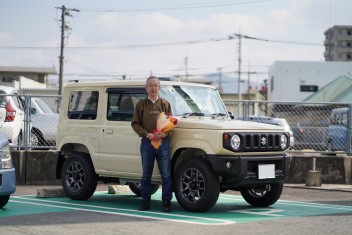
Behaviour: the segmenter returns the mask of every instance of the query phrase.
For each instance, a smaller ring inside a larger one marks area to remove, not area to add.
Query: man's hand
[[[161,139],[166,137],[168,135],[166,133],[162,132],[158,132],[154,133],[154,139]]]

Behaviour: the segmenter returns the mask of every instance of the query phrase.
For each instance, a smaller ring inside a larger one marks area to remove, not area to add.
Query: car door
[[[106,174],[121,175],[131,178],[140,178],[142,171],[140,153],[140,138],[134,131],[131,126],[131,122],[135,106],[139,99],[146,97],[144,88],[108,88],[106,99],[107,108],[106,112],[103,116],[102,120],[100,139],[100,159],[103,169],[107,171]]]

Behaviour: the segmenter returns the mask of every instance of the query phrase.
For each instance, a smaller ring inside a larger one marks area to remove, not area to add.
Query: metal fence
[[[351,155],[351,130],[352,125],[351,118],[352,104],[344,103],[317,103],[295,102],[243,101],[224,100],[226,107],[236,118],[241,117],[241,119],[248,120],[252,117],[261,116],[266,116],[274,118],[282,118],[286,120],[292,131],[294,138],[294,145],[290,151],[300,151],[305,152],[309,151],[328,152],[332,152],[341,151]],[[61,100],[61,96],[37,96],[25,95],[21,96],[0,94],[0,101],[7,102],[12,98],[12,114],[15,114],[14,119],[8,118],[0,128],[0,132],[6,135],[12,143],[12,146],[23,149],[44,149],[55,148],[55,137],[58,126],[59,110]]]
[[[6,120],[0,128],[0,132],[8,138],[12,147],[23,149],[46,149],[55,148],[56,141],[55,140],[59,117],[59,109],[61,101],[61,96],[41,96],[15,95],[7,94],[9,95],[0,94],[0,98],[1,102],[6,104]]]
[[[351,125],[352,127],[351,116],[352,104],[344,103],[317,103],[295,102],[278,102],[256,101],[238,101],[224,100],[226,107],[235,117],[242,117],[241,119],[247,120],[254,116],[267,116],[275,118],[284,118],[288,123],[292,131],[294,138],[294,146],[290,149],[293,151],[305,151],[332,152],[341,151],[351,155]]]

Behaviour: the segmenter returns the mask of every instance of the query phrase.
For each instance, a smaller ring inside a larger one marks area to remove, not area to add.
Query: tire
[[[8,203],[10,196],[11,195],[3,195],[1,196],[0,197],[0,208],[2,208]]]
[[[219,179],[213,171],[208,162],[202,159],[197,159],[188,161],[181,164],[176,170],[174,178],[174,189],[177,200],[183,209],[193,212],[204,212],[210,210],[214,206],[218,199],[220,191],[220,186]]]
[[[245,200],[246,202],[255,207],[267,207],[275,203],[280,197],[282,193],[283,187],[283,183],[280,183],[276,184],[262,185],[252,186],[254,187],[244,189],[240,191],[242,196]]]
[[[29,144],[30,146],[31,147],[42,146],[41,142],[41,138],[43,138],[35,132],[37,131],[31,131]],[[22,133],[20,133],[20,135],[18,137],[18,146],[22,146],[23,144],[23,140]]]
[[[31,139],[31,145],[36,146],[48,146],[48,144],[44,138],[43,135],[39,129],[34,129],[32,130]],[[35,135],[35,137],[33,137],[34,138],[38,139],[37,140],[38,145],[37,143],[37,145],[33,145],[32,136],[33,135]]]
[[[140,197],[141,195],[141,184],[139,183],[134,183],[130,182],[129,185],[130,190],[136,195]],[[161,186],[158,184],[152,184],[151,187],[152,185],[151,191],[151,195],[155,194],[159,188]]]
[[[63,188],[67,196],[74,200],[86,200],[90,198],[96,190],[97,184],[97,176],[93,166],[91,160],[88,155],[86,155],[75,153],[67,158],[63,165],[61,173],[61,179]]]

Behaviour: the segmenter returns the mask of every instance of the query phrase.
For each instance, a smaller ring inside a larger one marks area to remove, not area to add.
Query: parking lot
[[[180,232],[184,234],[191,234],[202,231],[201,234],[220,232],[224,234],[233,234],[233,230],[252,233],[256,233],[254,229],[265,225],[270,226],[270,233],[274,234],[282,229],[291,232],[302,234],[308,234],[307,227],[315,226],[316,231],[323,230],[325,235],[327,230],[338,231],[334,234],[346,234],[345,232],[352,228],[350,222],[352,218],[352,192],[340,190],[317,190],[285,187],[283,197],[270,208],[254,208],[248,205],[238,193],[227,194],[221,194],[215,207],[207,213],[192,213],[184,211],[174,200],[173,205],[173,210],[170,214],[161,212],[160,191],[153,196],[152,211],[142,212],[137,210],[140,199],[128,191],[124,191],[117,194],[109,194],[104,186],[100,187],[91,199],[86,201],[73,201],[66,197],[38,198],[35,194],[35,187],[31,187],[32,191],[25,191],[21,185],[15,196],[11,197],[9,204],[0,213],[0,224],[7,234],[20,234],[24,233],[35,234],[63,234],[66,230],[71,234],[82,234],[93,230],[103,234],[124,234],[128,233],[143,234],[176,234]],[[344,225],[340,227],[342,221],[347,221]],[[307,224],[309,220],[311,224]]]

